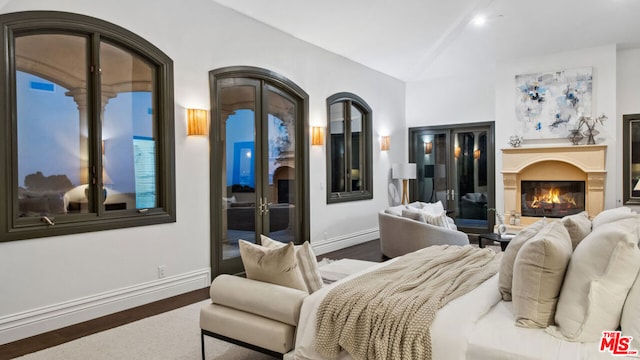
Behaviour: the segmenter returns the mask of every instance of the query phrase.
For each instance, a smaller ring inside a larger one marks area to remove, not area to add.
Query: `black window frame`
[[[173,62],[165,53],[143,38],[119,26],[100,19],[80,14],[52,11],[27,11],[0,15],[0,26],[2,30],[0,44],[3,54],[0,64],[2,70],[0,74],[0,113],[4,117],[0,131],[0,138],[4,144],[0,145],[0,167],[5,173],[0,178],[0,242],[46,237],[175,222],[176,218],[175,195],[175,152]],[[154,109],[157,113],[157,145],[156,150],[157,208],[105,211],[104,207],[96,205],[94,211],[84,214],[68,214],[56,216],[55,225],[48,224],[40,217],[18,218],[17,175],[17,124],[14,39],[17,34],[60,33],[85,36],[90,40],[87,50],[89,62],[88,85],[88,120],[90,128],[89,145],[90,166],[96,169],[93,173],[97,180],[91,192],[98,193],[98,184],[102,183],[100,104],[99,43],[104,41],[121,47],[144,58],[155,69]]]
[[[372,153],[372,121],[373,113],[371,108],[360,96],[347,92],[341,92],[328,97],[326,101],[327,111],[327,125],[326,138],[327,204],[373,199]],[[337,192],[332,192],[332,147],[331,124],[331,106],[338,103],[344,103],[344,113],[345,129],[344,133],[345,149],[344,148],[345,164],[348,164],[352,155],[351,150],[352,146],[351,142],[350,113],[351,106],[356,107],[362,115],[361,148],[364,152],[361,158],[365,161],[361,164],[363,168],[360,171],[362,190],[351,190],[350,186],[351,172],[347,170],[346,165],[344,171],[344,178],[347,179],[346,184],[345,191]]]

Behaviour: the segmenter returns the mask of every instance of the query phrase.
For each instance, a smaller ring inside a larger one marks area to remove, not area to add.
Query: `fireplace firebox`
[[[560,218],[565,216],[579,213],[585,210],[585,181],[522,181],[521,183],[521,212],[523,216],[540,217]]]

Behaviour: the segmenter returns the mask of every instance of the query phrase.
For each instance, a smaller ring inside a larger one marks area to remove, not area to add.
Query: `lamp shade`
[[[392,165],[392,178],[397,179],[416,179],[416,163],[397,163]]]

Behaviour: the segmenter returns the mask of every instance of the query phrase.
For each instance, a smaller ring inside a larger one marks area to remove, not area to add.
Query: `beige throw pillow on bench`
[[[319,271],[316,257],[309,242],[305,241],[302,245],[296,245],[294,246],[296,258],[298,265],[298,267],[309,293],[313,293],[323,286],[323,281]],[[279,248],[287,245],[287,243],[280,242],[272,239],[264,235],[261,235],[261,242],[264,247],[273,249],[274,248]]]
[[[523,245],[518,252],[514,263],[512,287],[512,300],[517,326],[529,328],[544,328],[554,323],[554,316],[558,299],[567,267],[569,263],[573,249],[569,233],[560,221],[553,221],[547,225]]]
[[[239,246],[241,258],[244,266],[247,278],[288,287],[304,291],[308,291],[303,278],[298,268],[294,246],[290,243],[282,247],[271,249],[242,240],[239,240]]]

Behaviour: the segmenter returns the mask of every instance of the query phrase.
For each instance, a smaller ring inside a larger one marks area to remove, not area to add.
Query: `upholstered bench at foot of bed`
[[[229,275],[219,275],[212,283],[210,289],[211,303],[202,307],[200,314],[202,357],[205,359],[204,336],[207,335],[275,356],[281,356],[291,350],[294,346],[295,332],[303,299],[308,296],[306,292],[286,287]]]

